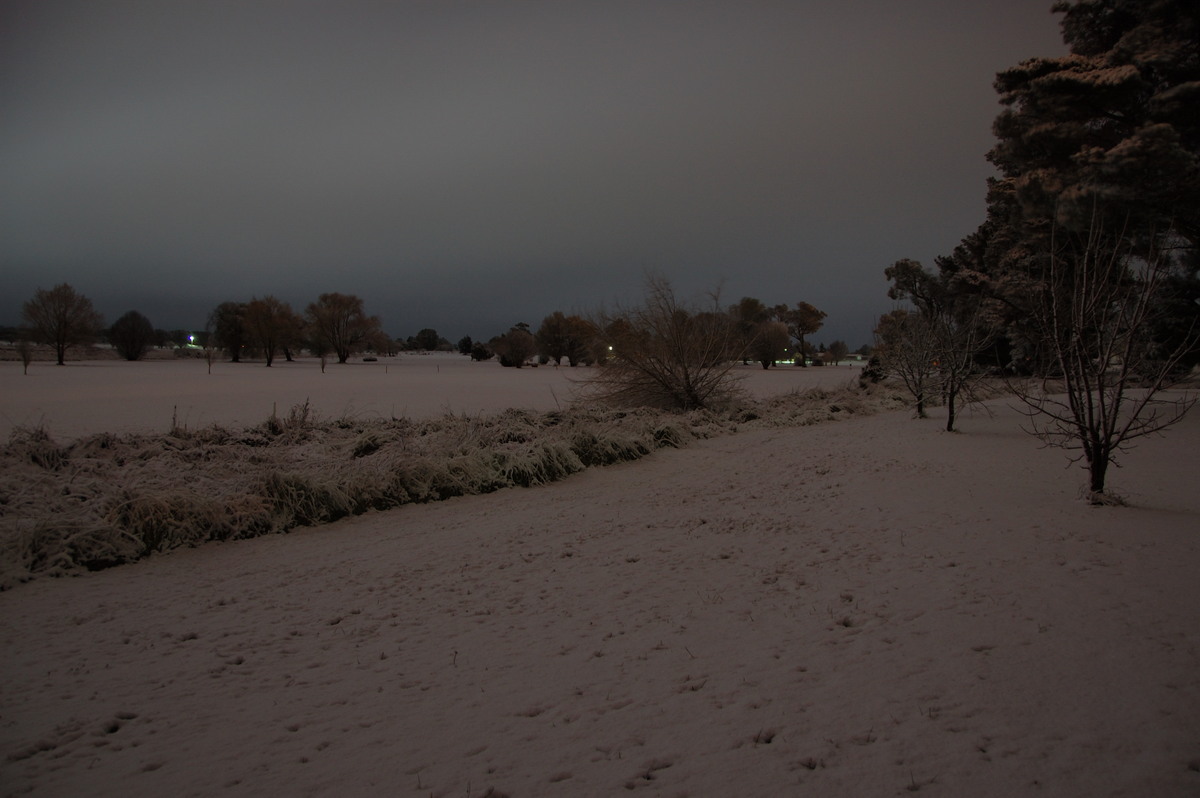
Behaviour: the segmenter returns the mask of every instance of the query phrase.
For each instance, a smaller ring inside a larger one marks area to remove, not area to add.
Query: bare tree
[[[900,309],[884,315],[876,327],[876,352],[885,374],[900,379],[914,399],[916,418],[927,418],[926,406],[931,397],[937,394],[938,386],[938,348],[936,336],[927,318],[918,312]]]
[[[268,368],[272,366],[275,355],[281,348],[286,350],[297,333],[299,324],[296,314],[289,305],[273,296],[268,296],[261,298],[254,298],[245,306],[244,319],[245,327],[251,341],[263,350]]]
[[[839,365],[841,361],[845,359],[849,353],[849,347],[843,340],[834,340],[829,346],[828,351],[830,362],[834,366]]]
[[[721,311],[716,294],[708,308],[686,305],[678,300],[668,282],[659,276],[647,280],[646,295],[642,306],[600,317],[598,325],[600,335],[610,349],[611,356],[587,383],[596,398],[620,406],[651,406],[685,411],[709,407],[729,398],[733,391],[732,368],[743,355],[741,338],[730,314]]]
[[[985,375],[975,359],[996,339],[996,329],[987,319],[987,278],[979,272],[962,266],[949,259],[939,258],[940,273],[929,273],[916,261],[902,259],[884,271],[893,284],[888,293],[892,299],[909,299],[917,308],[933,346],[933,364],[936,368],[936,388],[946,402],[947,414],[946,431],[954,432],[959,405],[980,401],[979,386]]]
[[[55,349],[58,365],[64,365],[65,352],[72,347],[91,343],[103,324],[103,319],[94,309],[90,300],[77,292],[68,284],[62,283],[49,290],[38,289],[33,298],[25,302],[22,309],[22,321],[32,338],[39,343],[48,344]]]
[[[1096,504],[1118,503],[1105,491],[1108,468],[1134,439],[1161,431],[1182,419],[1197,399],[1187,393],[1164,399],[1162,392],[1175,383],[1180,359],[1195,344],[1199,332],[1193,323],[1176,347],[1167,350],[1155,345],[1151,331],[1159,307],[1156,298],[1171,261],[1157,248],[1144,257],[1135,256],[1124,232],[1111,236],[1095,216],[1083,242],[1052,243],[1047,272],[1038,280],[1030,280],[1032,323],[1039,336],[1037,343],[1061,381],[1061,388],[1045,381],[1038,385],[1017,386],[1017,394],[1025,405],[1030,431],[1045,443],[1078,453],[1089,473],[1089,500]]]
[[[345,363],[354,351],[379,343],[382,334],[380,318],[373,316],[368,316],[364,313],[362,300],[356,296],[337,293],[320,294],[317,301],[308,305],[306,313],[315,346],[320,350],[331,350],[337,355],[339,363]]]
[[[16,346],[18,354],[23,366],[23,374],[27,376],[28,372],[28,368],[33,359],[33,348],[29,341],[23,338],[18,341]]]

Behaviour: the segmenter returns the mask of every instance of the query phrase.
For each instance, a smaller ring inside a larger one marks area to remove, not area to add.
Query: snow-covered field
[[[1200,794],[1200,497],[1200,415],[1129,453],[1110,481],[1132,506],[1095,508],[1079,500],[1082,472],[1019,430],[1020,416],[1002,399],[963,417],[958,435],[899,410],[806,427],[749,430],[660,451],[639,462],[588,470],[552,485],[401,507],[276,536],[185,549],[105,571],[31,582],[0,594],[0,787],[5,795],[666,795],[1182,796]],[[255,424],[306,399],[325,417],[478,413],[516,405],[548,410],[568,401],[570,369],[513,370],[458,360],[403,359],[320,370],[312,362],[283,366],[182,363],[38,365],[1,364],[0,416],[7,427],[43,422],[53,435],[167,430],[171,424]],[[758,395],[847,381],[848,370],[747,369],[747,389]]]
[[[367,363],[356,357],[346,364],[329,363],[323,373],[318,359],[307,358],[291,363],[279,360],[269,369],[261,361],[213,363],[211,375],[203,359],[153,360],[132,363],[119,360],[69,360],[65,366],[36,361],[24,377],[20,362],[0,360],[0,440],[6,440],[14,426],[45,427],[55,438],[73,438],[92,433],[167,432],[173,424],[195,428],[211,425],[250,426],[307,401],[318,415],[327,419],[428,418],[448,413],[479,414],[514,407],[551,411],[570,402],[590,369],[546,366],[519,369],[501,368],[496,361],[474,362],[458,354],[402,355]],[[855,378],[857,366],[810,368],[783,367],[766,371],[753,365],[737,367],[747,391],[760,396],[821,386],[839,386]]]

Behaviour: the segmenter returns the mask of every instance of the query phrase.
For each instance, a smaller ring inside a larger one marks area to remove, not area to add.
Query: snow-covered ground
[[[957,435],[898,411],[817,426],[750,431],[663,450],[635,463],[590,470],[548,486],[413,505],[278,536],[203,546],[73,578],[36,580],[0,594],[0,787],[5,795],[667,795],[1179,796],[1200,794],[1200,497],[1200,414],[1129,453],[1110,481],[1132,506],[1095,508],[1079,500],[1082,472],[1019,430],[1020,415],[1001,400],[964,416]],[[182,424],[254,423],[307,398],[325,415],[478,412],[515,404],[548,409],[567,399],[570,370],[404,360],[341,367],[217,365],[209,378],[203,363],[42,366],[3,373],[4,424],[34,423],[39,408],[51,433],[166,429],[174,406]],[[750,391],[784,390],[834,378],[835,370],[747,370]]]
[[[591,369],[547,366],[517,369],[503,368],[495,361],[474,362],[458,354],[433,353],[383,358],[371,363],[355,358],[345,364],[328,363],[323,373],[318,359],[304,358],[291,363],[278,359],[270,369],[261,361],[214,363],[210,374],[204,359],[127,361],[115,360],[69,360],[65,366],[36,361],[23,376],[20,362],[0,360],[0,440],[6,440],[14,426],[43,427],[54,437],[68,439],[94,433],[167,432],[174,423],[194,429],[215,424],[234,427],[254,425],[307,401],[321,418],[428,418],[444,414],[495,412],[508,406],[551,411],[569,402]],[[839,386],[855,378],[859,366],[762,369],[753,365],[736,367],[747,391],[760,396],[820,386]]]

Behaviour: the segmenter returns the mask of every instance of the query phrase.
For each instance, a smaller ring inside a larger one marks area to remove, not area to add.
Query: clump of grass
[[[126,490],[113,497],[106,513],[106,519],[116,529],[140,543],[139,556],[195,544],[209,540],[223,540],[228,527],[218,505],[210,500],[184,492],[139,493]]]
[[[10,434],[9,449],[19,457],[23,457],[38,467],[49,470],[58,470],[66,464],[68,457],[67,451],[55,443],[44,426],[40,425],[30,427],[16,426]]]
[[[285,473],[272,471],[263,480],[259,489],[261,493],[273,507],[283,529],[289,529],[297,525],[312,525],[334,521],[351,514],[354,504],[353,500],[335,479],[322,478],[315,474]]]

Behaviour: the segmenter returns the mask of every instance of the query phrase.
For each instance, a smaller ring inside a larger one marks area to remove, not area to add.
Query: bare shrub
[[[684,411],[728,405],[735,395],[732,368],[743,355],[744,342],[732,318],[719,307],[719,298],[713,293],[709,307],[690,306],[680,301],[666,280],[657,276],[647,280],[646,295],[641,306],[601,317],[598,327],[601,339],[607,343],[611,356],[593,376],[584,382],[592,398],[605,404],[620,407],[646,407]]]

